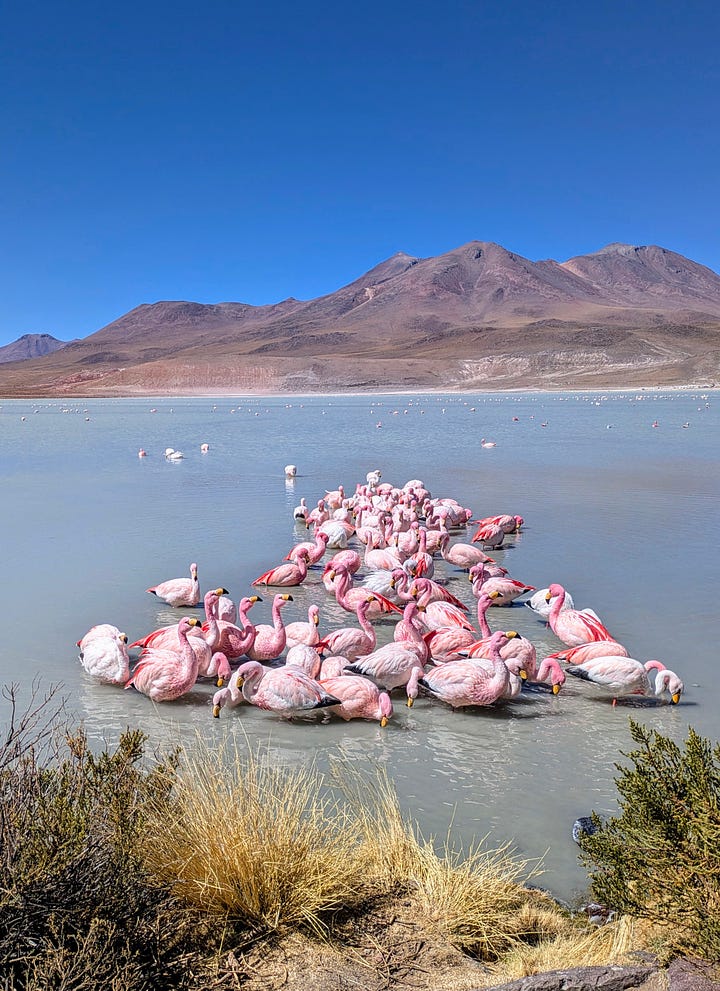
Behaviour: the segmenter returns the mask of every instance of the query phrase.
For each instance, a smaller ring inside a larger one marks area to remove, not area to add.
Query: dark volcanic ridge
[[[44,356],[16,359],[0,368],[0,395],[134,395],[408,389],[556,388],[699,384],[711,386],[720,380],[720,275],[664,247],[612,244],[595,253],[558,263],[552,260],[533,262],[492,242],[473,241],[441,256],[419,259],[400,252],[336,292],[308,301],[292,299],[266,306],[231,303],[160,302],[141,305],[95,333]]]

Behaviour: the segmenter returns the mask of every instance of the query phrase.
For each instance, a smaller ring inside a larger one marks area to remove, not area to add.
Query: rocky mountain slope
[[[44,334],[25,334],[12,343],[0,347],[0,363],[22,361],[32,358],[43,356],[65,347],[67,342],[61,341],[51,335],[43,333]]]
[[[290,298],[274,305],[256,307],[240,303],[161,302],[141,305],[90,336],[48,356],[0,368],[0,395],[79,395],[186,394],[261,391],[334,391],[346,389],[429,389],[602,387],[698,383],[709,386],[720,380],[720,275],[664,247],[612,244],[598,252],[559,263],[552,260],[533,262],[494,243],[473,241],[441,256],[419,259],[400,252],[338,291],[306,302]]]

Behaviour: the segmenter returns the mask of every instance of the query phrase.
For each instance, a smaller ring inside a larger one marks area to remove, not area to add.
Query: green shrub
[[[597,816],[592,817],[598,832],[580,836],[581,859],[589,871],[594,897],[615,909],[663,926],[672,952],[696,954],[710,960],[720,960],[720,745],[713,746],[690,728],[684,749],[656,731],[647,729],[631,720],[630,731],[637,749],[625,755],[632,766],[615,765],[620,773],[616,781],[620,799],[620,814],[602,823]]]

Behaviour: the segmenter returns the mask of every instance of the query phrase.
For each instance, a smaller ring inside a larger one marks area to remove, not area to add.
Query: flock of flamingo
[[[284,559],[254,580],[253,588],[284,589],[301,586],[313,569],[322,567],[322,587],[348,615],[348,625],[320,633],[321,605],[310,604],[306,620],[284,623],[282,611],[293,598],[288,591],[276,591],[272,600],[272,624],[254,624],[248,614],[261,597],[253,593],[234,603],[224,587],[211,588],[202,598],[206,621],[184,615],[177,624],[158,629],[129,644],[127,635],[111,624],[96,625],[78,642],[81,664],[87,673],[102,682],[134,689],[161,703],[183,697],[200,681],[212,679],[218,688],[213,697],[213,714],[246,703],[290,718],[309,714],[378,720],[384,727],[393,714],[392,694],[402,692],[409,707],[420,694],[458,708],[487,706],[519,696],[525,682],[543,683],[556,695],[570,674],[613,700],[633,694],[678,702],[684,687],[679,677],[656,659],[644,662],[632,658],[591,609],[578,610],[564,587],[556,582],[541,590],[515,579],[486,552],[502,548],[507,536],[521,530],[524,520],[515,514],[478,518],[452,498],[434,498],[419,478],[398,487],[384,482],[377,468],[348,496],[342,485],[320,498],[311,510],[303,498],[292,514],[297,526],[313,536],[295,543]],[[491,630],[488,621],[489,608],[506,606],[533,592],[525,603],[546,621],[562,647],[539,660],[533,642],[513,630]],[[196,563],[190,564],[190,577],[171,579],[146,589],[174,608],[196,607],[202,599]],[[470,609],[447,589],[448,568],[466,572],[475,598],[475,626],[468,615]],[[394,622],[391,641],[378,643],[378,626]],[[471,524],[478,527],[469,541],[460,539]],[[129,651],[135,647],[141,652],[133,664]],[[294,477],[296,466],[286,466],[287,477]]]

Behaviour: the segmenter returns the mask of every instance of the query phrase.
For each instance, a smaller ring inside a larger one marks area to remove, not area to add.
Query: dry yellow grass
[[[158,805],[151,815],[146,840],[147,864],[157,878],[192,906],[242,923],[254,934],[305,932],[331,937],[336,913],[341,913],[346,939],[354,917],[361,932],[363,913],[371,906],[411,898],[415,922],[429,933],[475,958],[489,961],[504,979],[577,963],[607,963],[639,945],[632,924],[623,921],[596,931],[579,925],[547,895],[524,884],[539,868],[513,856],[508,846],[488,851],[482,842],[463,853],[452,849],[448,841],[439,848],[403,816],[392,782],[381,768],[360,769],[349,763],[337,762],[326,777],[314,766],[282,766],[267,753],[230,749],[218,754],[199,742],[177,772],[170,807]]]
[[[160,882],[170,884],[179,896],[204,911],[225,914],[255,930],[265,931],[295,926],[323,929],[322,917],[330,911],[354,904],[357,898],[357,841],[342,805],[323,788],[321,774],[312,767],[275,766],[267,753],[216,753],[199,743],[177,772],[170,808],[158,806],[151,815],[146,842],[148,866]]]

